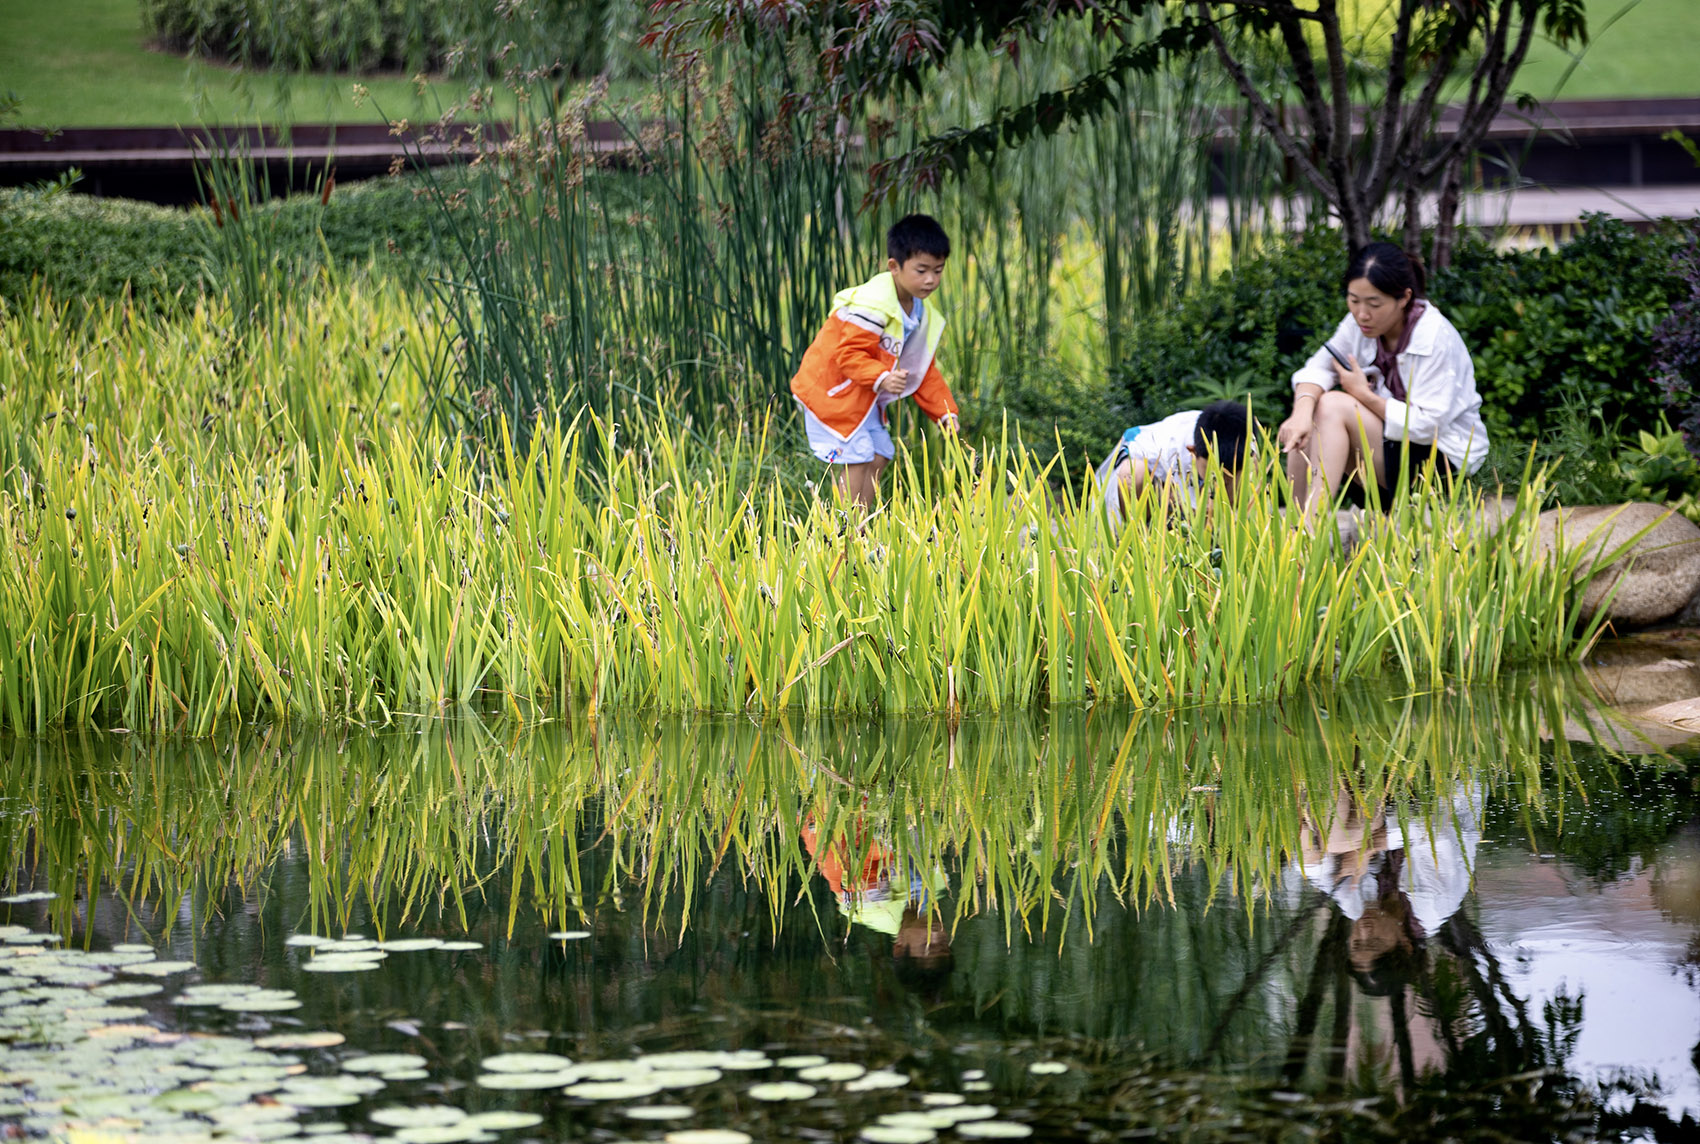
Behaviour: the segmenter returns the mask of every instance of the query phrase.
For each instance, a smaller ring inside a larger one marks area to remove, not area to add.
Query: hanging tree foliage
[[[872,196],[889,195],[901,187],[932,186],[969,163],[1121,108],[1121,83],[1132,75],[1152,73],[1180,54],[1210,50],[1234,81],[1249,113],[1284,156],[1293,180],[1337,214],[1348,246],[1368,242],[1375,218],[1390,201],[1403,207],[1407,246],[1420,241],[1422,196],[1438,191],[1438,219],[1430,261],[1439,267],[1449,260],[1466,163],[1482,143],[1538,33],[1562,45],[1587,41],[1585,0],[1389,0],[1365,33],[1360,4],[1347,0],[795,0],[660,0],[647,42],[677,56],[712,42],[783,38],[812,46],[817,64],[811,88],[789,94],[792,110],[853,118],[867,99],[923,90],[929,77],[972,48],[1002,51],[1018,62],[1023,46],[1041,40],[1065,23],[1086,22],[1097,36],[1120,41],[1107,63],[1065,87],[995,109],[983,122],[940,132],[872,168]],[[1284,60],[1291,86],[1260,85],[1249,60],[1272,49]],[[1143,35],[1143,18],[1155,8],[1165,12],[1164,29],[1154,37]],[[1452,129],[1442,136],[1437,129],[1445,102],[1455,107]]]

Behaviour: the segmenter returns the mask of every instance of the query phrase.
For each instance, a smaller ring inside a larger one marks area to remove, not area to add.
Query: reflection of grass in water
[[[58,890],[59,924],[108,883],[129,899],[221,901],[227,883],[261,896],[278,855],[303,847],[311,886],[301,928],[337,928],[362,901],[382,926],[418,917],[435,903],[462,917],[467,894],[504,905],[510,932],[523,906],[563,924],[599,900],[638,908],[662,926],[687,926],[695,894],[722,865],[734,870],[778,912],[814,868],[800,835],[807,820],[858,869],[873,845],[889,846],[894,870],[949,873],[954,917],[997,910],[1008,929],[1053,930],[1066,915],[1090,932],[1102,900],[1137,905],[1173,896],[1177,868],[1196,864],[1208,886],[1239,890],[1247,907],[1296,849],[1303,804],[1322,817],[1344,783],[1364,809],[1395,802],[1415,814],[1465,781],[1516,785],[1526,813],[1544,813],[1541,729],[1559,724],[1564,694],[1553,676],[1474,691],[1390,701],[1353,693],[1231,713],[1059,712],[1038,720],[1024,718],[856,725],[685,724],[636,719],[512,729],[460,720],[416,734],[326,736],[269,732],[215,744],[78,738],[14,742],[0,780],[6,813],[0,865]],[[1561,789],[1569,772],[1562,743],[1551,749]]]

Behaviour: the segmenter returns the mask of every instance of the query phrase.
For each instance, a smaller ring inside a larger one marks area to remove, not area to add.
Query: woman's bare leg
[[[1289,456],[1289,475],[1302,468],[1304,480],[1294,478],[1294,488],[1308,520],[1324,505],[1332,503],[1342,481],[1349,475],[1380,482],[1385,479],[1383,453],[1383,422],[1345,392],[1334,390],[1323,394],[1319,401],[1311,436],[1302,455],[1295,453]],[[1364,463],[1366,452],[1371,467],[1366,471]]]

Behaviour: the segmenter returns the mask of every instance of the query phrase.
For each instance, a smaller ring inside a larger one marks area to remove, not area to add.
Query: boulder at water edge
[[[1655,623],[1678,613],[1700,589],[1700,527],[1664,506],[1640,502],[1614,506],[1576,506],[1550,510],[1540,517],[1540,541],[1550,550],[1560,538],[1568,551],[1583,549],[1593,557],[1608,555],[1643,531],[1622,557],[1597,572],[1588,586],[1581,605],[1584,618],[1591,618],[1610,592],[1616,590],[1607,608],[1608,618],[1618,625],[1633,626]]]

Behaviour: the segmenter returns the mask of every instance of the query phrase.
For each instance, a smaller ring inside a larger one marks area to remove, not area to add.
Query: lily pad
[[[875,1070],[845,1084],[846,1092],[862,1092],[903,1087],[911,1083],[907,1074],[886,1070]]]
[[[927,1144],[937,1138],[937,1131],[929,1128],[895,1126],[876,1124],[862,1129],[858,1137],[873,1144]]]
[[[376,970],[379,966],[379,960],[348,955],[321,955],[313,958],[300,966],[304,971],[318,973],[344,973]]]
[[[963,1082],[962,1087],[965,1092],[980,1093],[991,1091],[993,1087],[991,1083],[983,1080],[971,1080]]]
[[[477,1126],[465,1118],[458,1122],[450,1124],[404,1128],[394,1132],[394,1139],[405,1144],[455,1144],[489,1138]]]
[[[499,1131],[514,1130],[534,1127],[542,1123],[543,1118],[540,1114],[511,1110],[493,1110],[468,1117],[468,1121],[477,1124],[480,1129],[491,1131]]]
[[[432,938],[416,938],[379,942],[378,949],[385,952],[413,952],[437,949],[441,947],[443,943],[440,939]]]
[[[696,1087],[715,1082],[723,1076],[720,1070],[708,1068],[682,1069],[658,1070],[648,1073],[648,1080],[664,1089],[678,1089]]]
[[[747,1133],[729,1129],[686,1129],[667,1133],[663,1139],[665,1144],[752,1144],[752,1139]]]
[[[754,1099],[766,1102],[780,1102],[805,1100],[814,1096],[818,1091],[814,1086],[798,1082],[776,1082],[754,1085],[747,1090],[748,1095]]]
[[[637,1058],[635,1062],[657,1070],[711,1068],[719,1068],[728,1055],[719,1051],[687,1050],[644,1054]]]
[[[1027,1070],[1034,1075],[1060,1075],[1069,1071],[1069,1067],[1066,1063],[1058,1061],[1038,1061],[1030,1063]]]
[[[111,947],[111,952],[121,954],[133,954],[140,953],[152,955],[156,952],[152,945],[139,943],[120,943]]]
[[[926,1129],[934,1132],[952,1127],[956,1122],[953,1118],[940,1114],[936,1111],[907,1111],[881,1115],[878,1119],[878,1123],[883,1126],[900,1128]]]
[[[561,1071],[572,1066],[574,1062],[568,1057],[547,1053],[509,1053],[487,1057],[479,1063],[487,1071],[516,1073]]]
[[[990,1105],[959,1105],[957,1106],[937,1109],[936,1114],[942,1117],[948,1117],[958,1124],[973,1121],[991,1119],[997,1115],[997,1109]]]
[[[739,1050],[722,1054],[718,1067],[726,1070],[743,1071],[753,1071],[772,1068],[774,1061],[764,1053],[753,1050]]]
[[[863,1066],[845,1062],[834,1062],[804,1069],[798,1072],[798,1078],[803,1081],[840,1082],[851,1081],[863,1076],[867,1071]]]
[[[607,1101],[635,1099],[654,1095],[662,1090],[660,1085],[635,1081],[585,1081],[567,1086],[564,1090],[566,1094],[582,1099],[597,1101]]]
[[[633,1106],[622,1110],[624,1116],[637,1120],[654,1121],[684,1119],[694,1115],[694,1109],[687,1106],[667,1104]]]
[[[340,1066],[344,1072],[381,1074],[404,1070],[418,1069],[427,1063],[425,1058],[415,1054],[397,1053],[381,1053],[343,1059]]]
[[[333,1047],[345,1043],[346,1037],[340,1033],[326,1031],[316,1032],[274,1034],[256,1039],[254,1043],[256,1047],[264,1049],[295,1050],[307,1050]]]
[[[979,1139],[1016,1139],[1030,1137],[1033,1129],[1028,1125],[1015,1122],[998,1120],[984,1120],[958,1124],[955,1129],[960,1136]]]
[[[563,1087],[580,1079],[573,1073],[564,1071],[551,1073],[487,1073],[478,1077],[477,1084],[482,1088],[496,1090],[537,1090]]]
[[[332,939],[308,933],[298,933],[290,936],[284,943],[287,947],[315,947],[331,943]]]
[[[146,982],[114,982],[97,986],[90,991],[96,996],[107,999],[123,999],[157,994],[164,991],[164,985]]]
[[[19,904],[38,901],[50,900],[56,898],[57,894],[52,891],[29,891],[0,898],[0,903],[13,904]]]
[[[780,1067],[794,1069],[808,1068],[829,1063],[828,1057],[812,1054],[781,1057],[775,1063]]]
[[[203,1112],[244,1101],[230,1101],[215,1091],[188,1089],[176,1089],[159,1094],[151,1101],[155,1107],[172,1112]]]
[[[548,934],[549,939],[561,941],[572,941],[588,939],[591,935],[590,931],[576,930],[566,930],[562,931],[553,931]]]
[[[483,943],[471,941],[458,940],[456,941],[442,941],[437,948],[443,951],[464,951],[481,950],[486,947]]]
[[[407,1128],[436,1127],[457,1124],[467,1119],[467,1112],[456,1107],[440,1105],[420,1106],[391,1106],[375,1109],[367,1117],[375,1123],[393,1128]]]
[[[922,1094],[921,1099],[923,1105],[934,1107],[957,1106],[966,1103],[966,1097],[960,1094],[945,1092],[931,1092]]]
[[[188,961],[179,960],[175,961],[155,961],[124,966],[122,971],[127,974],[155,977],[165,977],[195,969],[195,963]]]

